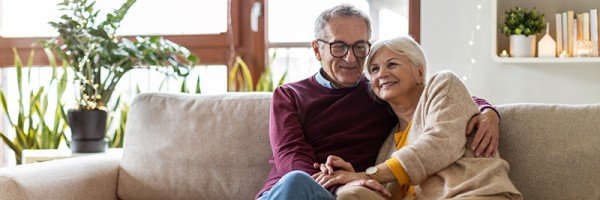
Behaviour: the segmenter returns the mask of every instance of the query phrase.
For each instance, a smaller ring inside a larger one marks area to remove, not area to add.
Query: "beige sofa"
[[[270,93],[238,93],[222,95],[181,95],[156,93],[138,95],[132,104],[122,158],[118,156],[102,155],[77,158],[0,169],[0,199],[252,199],[257,191],[261,188],[269,170],[267,161],[271,153],[268,136]],[[511,178],[526,199],[600,199],[600,105],[580,106],[519,104],[515,105],[500,105],[498,110],[502,115],[500,153],[511,165]]]

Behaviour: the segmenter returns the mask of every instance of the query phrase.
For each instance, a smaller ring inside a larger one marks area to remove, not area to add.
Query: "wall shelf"
[[[579,2],[574,4],[570,1],[556,0],[537,0],[527,1],[523,0],[517,1],[513,1],[493,0],[491,4],[492,8],[491,25],[492,30],[491,51],[491,55],[494,60],[499,63],[533,64],[540,63],[600,63],[600,57],[592,57],[578,58],[574,57],[564,58],[548,58],[528,57],[524,58],[508,57],[499,57],[500,52],[504,50],[508,51],[508,37],[507,37],[499,32],[499,23],[503,22],[504,18],[504,12],[512,7],[519,6],[527,9],[534,7],[539,11],[545,14],[545,21],[550,23],[550,34],[552,38],[556,40],[555,32],[556,32],[555,14],[559,12],[563,12],[568,10],[572,10],[576,13],[589,12],[589,9],[595,8],[600,10],[600,1],[594,0],[576,1]],[[545,29],[542,33],[538,34],[536,38],[537,42],[545,33]]]
[[[496,55],[492,55],[493,59],[498,62],[501,63],[533,63],[531,64],[540,63],[600,63],[600,57],[596,57],[574,58],[549,58],[527,57],[500,57]]]

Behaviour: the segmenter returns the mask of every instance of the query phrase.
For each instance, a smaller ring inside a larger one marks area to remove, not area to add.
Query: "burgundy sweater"
[[[351,164],[357,172],[365,171],[369,167],[374,165],[380,148],[394,126],[398,123],[398,119],[390,108],[384,103],[377,103],[367,92],[369,85],[366,78],[362,77],[358,85],[352,88],[328,89],[321,85],[312,76],[299,82],[289,83],[277,88],[273,94],[270,112],[269,135],[273,155],[269,160],[271,170],[265,184],[256,197],[267,191],[284,175],[294,170],[300,170],[312,175],[320,171],[313,168],[313,163],[324,163],[329,155],[335,155],[340,157]],[[476,99],[477,104],[481,106],[490,106],[484,99]],[[338,185],[328,188],[333,194]]]

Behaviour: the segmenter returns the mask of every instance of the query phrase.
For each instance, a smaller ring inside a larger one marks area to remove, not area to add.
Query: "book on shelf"
[[[583,34],[583,39],[589,41],[590,39],[590,32],[589,27],[590,29],[590,25],[589,12],[588,14],[587,12],[582,14],[582,20],[583,28],[582,26]]]
[[[556,16],[556,43],[557,41],[556,48],[556,55],[560,55],[563,49],[563,45],[562,32],[563,32],[562,27],[562,14],[560,13],[558,13],[554,16]],[[548,26],[547,28],[549,28]]]
[[[563,48],[562,46],[563,51],[568,51],[568,40],[567,17],[567,12],[564,12],[560,15],[562,15],[562,34]]]
[[[593,49],[592,56],[597,57],[599,56],[599,46],[598,33],[599,35],[598,24],[599,19],[598,16],[598,10],[596,9],[591,9],[590,12],[590,37],[593,47]]]
[[[576,24],[574,24],[574,13],[571,9],[571,11],[567,11],[567,40],[568,46],[567,51],[569,56],[572,56],[574,52],[573,51],[574,47],[574,43],[573,42],[576,35],[574,35],[574,30]]]
[[[583,39],[583,29],[582,31],[583,25],[583,18],[582,14],[577,14],[576,17],[576,36],[575,40],[576,42],[582,39]]]

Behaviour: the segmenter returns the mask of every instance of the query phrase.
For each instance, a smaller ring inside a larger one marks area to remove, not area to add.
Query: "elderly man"
[[[257,195],[257,199],[335,199],[336,191],[341,190],[345,187],[360,185],[375,191],[386,192],[382,185],[372,180],[356,180],[345,185],[335,185],[325,189],[311,177],[327,166],[314,164],[317,163],[326,163],[329,155],[336,155],[351,163],[356,171],[363,171],[374,164],[380,148],[392,129],[398,122],[396,117],[383,102],[377,102],[368,93],[368,80],[362,75],[364,59],[369,53],[370,45],[369,40],[371,35],[370,20],[364,13],[350,5],[339,5],[320,14],[315,23],[315,40],[311,43],[316,57],[322,64],[320,71],[313,76],[297,82],[286,84],[276,89],[273,95],[271,108],[269,131],[273,157],[269,160],[271,170],[262,190]],[[474,97],[482,113],[472,119],[467,128],[468,134],[475,125],[479,127],[472,147],[482,156],[488,156],[494,153],[497,145],[499,116],[485,100]]]

